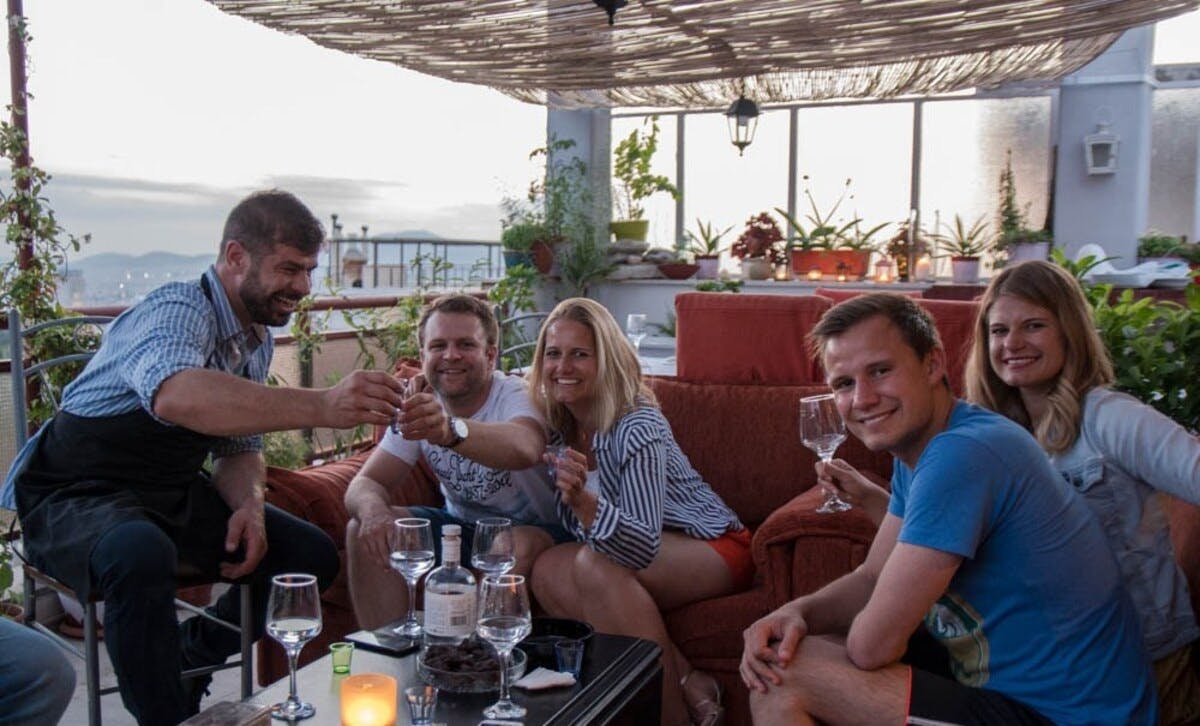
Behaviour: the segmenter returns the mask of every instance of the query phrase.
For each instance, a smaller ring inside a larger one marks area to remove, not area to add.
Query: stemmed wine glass
[[[296,672],[298,655],[305,644],[321,632],[322,626],[319,591],[316,577],[308,574],[281,574],[273,577],[268,601],[266,629],[268,634],[282,645],[288,657],[290,681],[289,697],[284,701],[271,706],[271,714],[274,719],[294,721],[314,716],[315,710],[311,704],[300,700],[297,696]]]
[[[800,398],[800,429],[802,442],[817,454],[822,462],[829,462],[837,448],[846,438],[845,425],[837,409],[833,393]],[[826,500],[816,511],[820,513],[834,513],[850,509],[851,505],[840,498],[836,489],[829,489]]]
[[[403,518],[395,520],[393,532],[392,552],[390,556],[391,566],[405,577],[408,588],[408,610],[405,622],[393,630],[395,634],[417,639],[423,631],[415,615],[416,587],[418,580],[434,566],[435,556],[430,521],[422,518]]]
[[[516,565],[512,523],[510,519],[497,517],[480,519],[476,522],[472,548],[471,564],[486,576],[505,574]]]
[[[486,718],[502,720],[518,720],[526,714],[525,708],[512,702],[509,697],[508,671],[511,652],[517,643],[531,632],[531,618],[529,598],[524,576],[504,574],[485,576],[480,589],[477,630],[479,636],[493,645],[499,655],[500,675],[500,694],[497,702],[482,711]]]
[[[640,344],[647,334],[646,325],[646,315],[641,313],[632,313],[627,316],[625,331],[635,350],[635,354],[640,358]]]

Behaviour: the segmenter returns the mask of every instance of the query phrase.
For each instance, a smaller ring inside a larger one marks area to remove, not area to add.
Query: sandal
[[[700,672],[712,686],[701,691],[700,687],[694,688],[689,688],[688,683],[699,670],[694,669],[680,679],[680,686],[683,692],[688,710],[697,726],[721,726],[724,722],[725,710],[721,703],[723,694],[723,690],[719,682],[707,674]]]

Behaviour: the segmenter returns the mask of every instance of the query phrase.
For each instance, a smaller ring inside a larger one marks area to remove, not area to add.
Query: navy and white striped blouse
[[[576,538],[628,568],[641,569],[649,566],[659,551],[662,529],[679,530],[696,539],[716,539],[731,530],[742,530],[743,526],[734,513],[692,467],[674,439],[667,421],[657,408],[643,405],[623,416],[608,433],[595,433],[592,443],[600,477],[600,488],[597,512],[591,528],[586,531],[558,493],[557,504],[560,518]]]
[[[163,381],[175,374],[191,368],[205,368],[239,375],[258,383],[265,382],[274,347],[269,331],[258,325],[243,327],[237,319],[213,266],[205,272],[206,287],[200,280],[170,283],[153,290],[144,300],[122,313],[106,328],[101,347],[83,371],[63,392],[62,409],[81,418],[119,415],[141,407],[153,416],[153,399]],[[239,436],[222,439],[212,451],[217,457],[262,449],[261,436]]]

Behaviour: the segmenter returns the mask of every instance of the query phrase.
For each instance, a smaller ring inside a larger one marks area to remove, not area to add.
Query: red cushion
[[[815,455],[799,441],[799,397],[828,392],[826,385],[785,386],[698,384],[670,378],[653,378],[649,381],[679,445],[695,469],[748,526],[757,526],[777,508],[815,484]],[[891,456],[885,453],[871,453],[857,438],[849,437],[836,454],[863,471],[871,471],[886,479],[891,475]]]
[[[760,295],[717,293],[684,293],[676,297],[677,329],[676,350],[678,379],[695,382],[797,385],[824,382],[819,370],[808,354],[804,337],[831,305],[828,299],[816,296]]]
[[[928,311],[933,318],[946,351],[948,373],[953,391],[960,397],[964,394],[964,372],[972,338],[975,321],[979,306],[976,301],[934,300],[925,298],[919,301],[920,305]]]
[[[861,295],[873,292],[887,292],[904,295],[915,298],[923,298],[923,293],[919,290],[894,290],[883,288],[867,289],[831,288],[819,287],[813,292],[817,295],[829,298],[836,304]]]

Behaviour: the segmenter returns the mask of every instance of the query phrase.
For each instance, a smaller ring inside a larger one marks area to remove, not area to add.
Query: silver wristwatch
[[[446,444],[446,448],[455,448],[465,440],[469,434],[469,429],[465,420],[457,417],[449,417],[449,428],[453,438]]]

